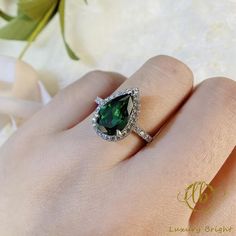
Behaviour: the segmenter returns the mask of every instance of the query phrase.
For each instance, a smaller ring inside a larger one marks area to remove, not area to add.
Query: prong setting
[[[98,97],[95,99],[95,101],[98,105],[102,105],[104,102],[104,100],[102,98]]]

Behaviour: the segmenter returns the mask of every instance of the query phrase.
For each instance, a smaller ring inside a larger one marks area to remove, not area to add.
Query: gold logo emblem
[[[181,192],[178,193],[177,198],[180,202],[184,202],[190,209],[196,211],[194,208],[197,202],[199,204],[204,204],[207,202],[214,192],[215,191],[213,187],[209,184],[208,184],[204,181],[196,181],[188,186],[185,190],[185,192],[181,197]]]

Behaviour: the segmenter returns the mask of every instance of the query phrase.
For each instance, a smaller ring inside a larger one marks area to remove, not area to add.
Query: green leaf
[[[20,16],[13,19],[5,26],[0,29],[0,38],[4,39],[15,40],[27,40],[30,35],[31,35],[38,23],[37,21],[33,21],[24,16]]]
[[[65,14],[64,12],[65,8],[65,0],[60,0],[59,8],[60,22],[62,35],[63,39],[67,52],[71,59],[75,60],[79,60],[79,56],[78,58],[77,56],[72,50],[66,41],[65,36],[65,22],[64,24]]]
[[[18,5],[18,13],[27,15],[28,17],[34,20],[36,20],[43,17],[49,9],[53,6],[58,3],[58,0],[19,0]]]
[[[46,13],[42,19],[41,18],[37,25],[31,33],[27,40],[28,40],[28,43],[21,53],[19,58],[22,58],[24,54],[33,41],[34,41],[39,34],[47,24],[52,17],[56,8],[57,4],[56,2],[55,2]]]
[[[79,58],[72,50],[69,46],[67,42],[65,40],[64,42],[67,52],[71,59],[75,60],[79,60]]]
[[[7,14],[0,9],[0,17],[7,21],[9,21],[13,19],[14,17],[11,16]]]

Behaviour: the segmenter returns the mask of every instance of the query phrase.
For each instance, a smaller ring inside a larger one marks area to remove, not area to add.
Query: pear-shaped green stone
[[[103,133],[109,135],[115,135],[117,134],[117,130],[121,131],[125,128],[128,123],[130,116],[131,113],[133,109],[133,99],[131,95],[129,94],[125,94],[127,95],[122,95],[115,98],[110,101],[101,107],[98,114],[99,116],[97,120],[97,128]]]

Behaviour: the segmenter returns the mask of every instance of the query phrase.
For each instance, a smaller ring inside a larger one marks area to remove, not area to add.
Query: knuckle
[[[91,80],[98,78],[96,77],[103,77],[105,73],[105,72],[98,70],[94,70],[89,72],[84,76],[88,79],[92,79]]]
[[[123,81],[124,83],[125,77],[122,75],[117,73],[111,72],[106,72],[97,70],[89,72],[86,76],[86,80],[87,79],[92,83],[95,85],[98,85],[102,83],[103,86],[107,88],[115,88],[121,84]]]
[[[203,81],[200,85],[200,87],[202,87],[206,89],[209,93],[214,94],[218,96],[220,95],[234,100],[236,99],[236,82],[228,78],[224,77],[216,77],[212,78],[209,78]]]
[[[160,55],[151,58],[145,63],[147,67],[158,70],[158,71],[176,82],[178,82],[185,87],[190,88],[192,88],[193,84],[193,74],[189,67],[185,64],[177,59],[174,58],[169,56],[164,55]]]
[[[235,113],[236,111],[236,82],[228,78],[224,77],[216,77],[214,78],[210,78],[205,80],[201,83],[199,87],[205,92],[203,93],[209,94],[209,98],[210,97],[219,103],[221,103],[226,107],[227,107]]]
[[[226,77],[212,77],[214,78],[209,78],[203,81],[201,84],[205,86],[211,86],[218,87],[229,86],[231,84],[235,83],[234,81]]]
[[[77,98],[77,96],[80,96],[80,93],[76,93],[76,91],[78,87],[83,88],[85,88],[87,84],[92,84],[96,86],[98,83],[99,85],[99,79],[103,77],[102,74],[104,74],[104,72],[97,70],[93,70],[95,71],[91,71],[86,74],[80,79],[77,80],[73,83],[64,88],[65,89],[60,90],[54,98],[55,99],[59,100],[64,103],[65,102],[70,102]],[[86,81],[86,83],[81,83],[81,79],[82,80]]]

